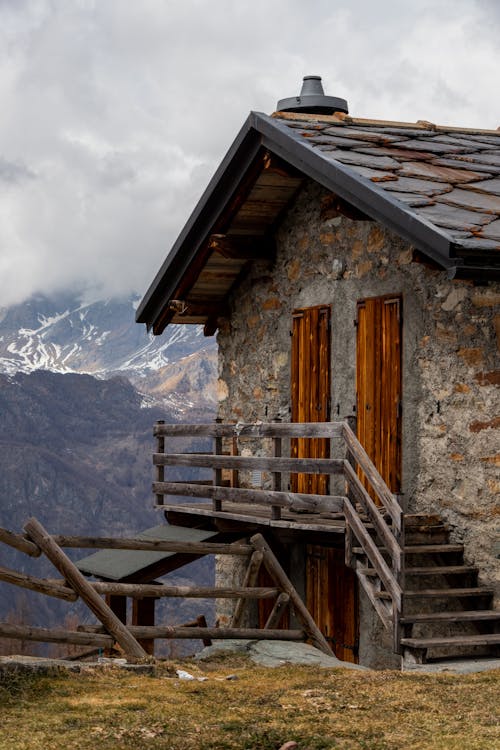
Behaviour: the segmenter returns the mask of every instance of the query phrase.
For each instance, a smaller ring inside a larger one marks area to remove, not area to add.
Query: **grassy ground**
[[[360,672],[303,667],[259,668],[238,657],[220,657],[209,664],[169,664],[154,677],[134,675],[114,668],[80,674],[40,677],[0,673],[0,750],[128,750],[277,750],[285,741],[296,740],[299,750],[323,750],[329,748],[378,750],[425,749],[467,750],[500,748],[498,717],[499,672],[485,672],[466,676]],[[195,675],[209,678],[204,681],[182,681],[175,677],[175,668],[186,669]],[[233,673],[238,679],[225,679]]]

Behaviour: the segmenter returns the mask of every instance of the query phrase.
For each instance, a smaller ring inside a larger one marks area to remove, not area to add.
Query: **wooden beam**
[[[250,559],[248,567],[246,571],[242,586],[247,591],[256,585],[260,568],[263,560],[263,554],[261,551],[255,550]],[[245,606],[245,598],[241,597],[235,606],[231,621],[231,627],[235,628],[240,627]]]
[[[181,320],[183,316],[188,318],[193,317],[218,317],[226,315],[228,311],[227,305],[224,300],[205,299],[190,299],[188,296],[185,301],[185,308],[183,311],[176,314],[176,319]]]
[[[289,594],[282,592],[277,598],[273,608],[264,626],[264,629],[272,629],[277,628],[282,617],[286,609],[289,604],[290,598]]]
[[[389,489],[377,470],[372,461],[363,447],[354,434],[347,422],[344,422],[342,432],[349,452],[362,470],[372,486],[381,502],[390,515],[395,528],[400,530],[402,521],[402,509],[393,493]]]
[[[25,536],[11,532],[3,528],[0,528],[0,541],[8,545],[33,557],[39,557],[42,551],[34,544],[28,540]]]
[[[344,459],[314,458],[271,458],[263,456],[237,456],[191,455],[190,454],[153,454],[153,465],[187,466],[203,468],[220,468],[256,470],[274,472],[296,472],[330,474],[340,474],[344,472]],[[161,483],[154,483],[155,487],[159,487]]]
[[[386,589],[389,593],[397,609],[401,608],[401,589],[392,571],[386,562],[376,544],[365,527],[351,503],[346,498],[344,508],[345,517],[362,547],[364,552],[376,570]]]
[[[276,247],[273,237],[262,235],[257,236],[241,235],[232,235],[214,234],[210,236],[209,245],[210,249],[225,258],[232,259],[241,259],[249,261],[256,260],[271,260],[275,257]]]
[[[343,436],[344,422],[281,423],[276,422],[266,423],[219,423],[214,422],[207,424],[155,424],[153,431],[154,436],[162,435],[174,437],[236,437],[240,438],[283,437],[314,438],[324,437],[330,438]]]
[[[169,597],[192,598],[222,598],[235,599],[244,598],[260,600],[274,598],[279,594],[279,589],[272,587],[257,587],[252,583],[251,589],[246,586],[231,588],[225,588],[190,586],[171,586],[159,584],[141,584],[106,582],[91,582],[92,586],[97,593],[102,594],[135,598],[158,598]]]
[[[53,540],[59,547],[70,548],[124,549],[163,552],[171,552],[198,555],[216,554],[247,555],[252,553],[253,549],[250,545],[234,543],[230,544],[204,542],[172,541],[133,538],[91,537],[54,535]]]
[[[75,601],[78,597],[76,593],[70,588],[61,584],[14,571],[0,566],[0,580],[14,585],[68,601]]]
[[[251,628],[195,627],[171,626],[158,626],[152,627],[140,626],[129,626],[129,630],[136,638],[173,639],[199,639],[210,638],[214,640],[234,639],[249,640],[276,640],[303,641],[305,636],[303,630],[288,630]],[[95,633],[95,628],[83,626],[82,632],[89,633]]]
[[[161,489],[163,494],[211,499],[279,507],[300,511],[342,513],[344,496],[336,496],[294,493],[270,490],[264,490],[229,487],[191,485],[187,483],[167,482],[155,482],[153,486],[154,491]]]
[[[132,626],[155,626],[155,598],[150,598],[138,599],[134,598],[132,602]],[[140,638],[138,641],[142,647],[150,656],[154,656],[154,639],[150,638]]]
[[[124,650],[128,658],[141,660],[148,656],[142,647],[96,592],[70,559],[65,554],[40,523],[36,519],[32,518],[25,524],[24,529],[28,535],[44,553],[96,616]]]

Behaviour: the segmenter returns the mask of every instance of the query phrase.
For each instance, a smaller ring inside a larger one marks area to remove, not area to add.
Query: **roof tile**
[[[491,215],[482,213],[475,211],[470,211],[463,209],[459,209],[444,203],[436,203],[433,205],[419,209],[418,214],[429,221],[444,228],[455,229],[460,226],[460,231],[466,230],[467,231],[476,230],[491,221]]]
[[[495,213],[500,214],[500,197],[472,191],[464,189],[457,188],[439,198],[440,202],[459,207],[469,209],[473,211],[481,211],[487,213]]]
[[[385,189],[390,190],[421,194],[431,197],[432,196],[439,195],[451,191],[451,187],[445,183],[403,176],[387,185]]]
[[[354,165],[365,166],[376,169],[387,170],[395,169],[400,167],[400,163],[389,157],[369,155],[357,152],[358,151],[329,150],[322,148],[323,153],[328,157],[349,165]]]
[[[441,182],[456,183],[466,183],[482,177],[479,173],[465,169],[456,169],[437,165],[433,163],[421,162],[405,162],[402,166],[398,173],[403,176],[427,178]]]

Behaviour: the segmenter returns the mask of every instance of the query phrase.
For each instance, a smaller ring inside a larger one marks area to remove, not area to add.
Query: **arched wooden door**
[[[344,565],[344,550],[308,544],[305,553],[305,578],[306,604],[316,623],[339,659],[357,662],[358,620],[358,601],[357,582],[354,572]],[[292,325],[291,386],[291,414],[293,422],[317,422],[330,420],[331,382],[331,311],[329,305],[294,310]],[[330,455],[330,441],[326,439],[301,439],[292,441],[291,456],[325,458]],[[328,493],[328,476],[299,474],[291,477],[291,490],[297,492],[324,494]]]

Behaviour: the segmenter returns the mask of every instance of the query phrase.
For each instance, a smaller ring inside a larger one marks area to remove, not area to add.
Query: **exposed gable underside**
[[[217,171],[138,309],[137,320],[160,334],[169,322],[203,323],[207,334],[215,332],[218,317],[224,314],[227,297],[249,261],[273,256],[273,229],[307,177],[314,180],[332,192],[347,213],[377,220],[411,242],[413,246],[449,273],[450,277],[483,281],[500,277],[500,133],[437,127],[426,122],[413,125],[353,119],[347,116],[300,115],[279,113],[272,117],[252,112]]]

